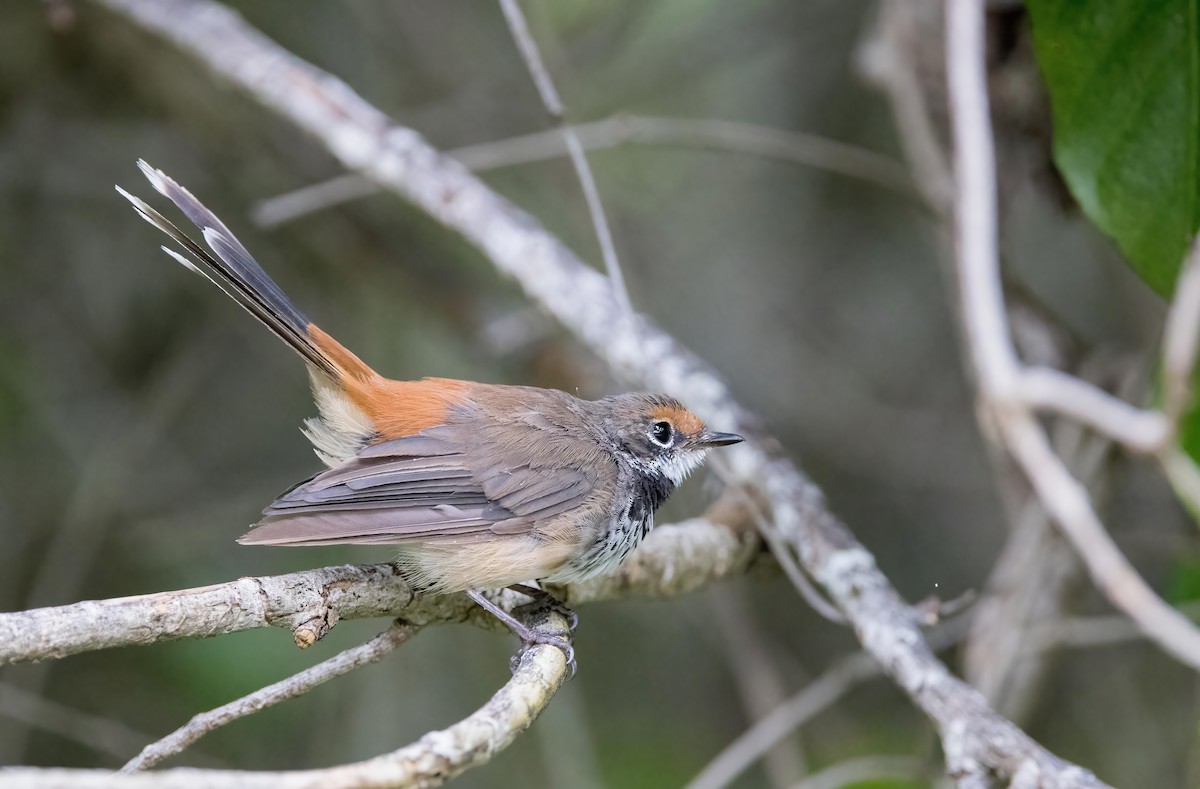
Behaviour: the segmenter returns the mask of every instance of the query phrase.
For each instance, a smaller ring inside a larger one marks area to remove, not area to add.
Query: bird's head
[[[716,432],[708,429],[703,421],[673,398],[664,395],[633,393],[607,398],[603,401],[609,411],[607,422],[610,437],[631,463],[641,471],[663,476],[677,487],[702,461],[710,448],[740,443],[744,439],[736,434]]]

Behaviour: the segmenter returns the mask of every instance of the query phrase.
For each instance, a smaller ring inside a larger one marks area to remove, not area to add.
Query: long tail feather
[[[147,203],[118,186],[117,191],[131,202],[140,216],[168,236],[190,255],[191,259],[163,247],[172,258],[208,279],[298,353],[312,366],[335,380],[341,379],[347,372],[315,344],[310,334],[311,323],[261,267],[221,220],[185,189],[160,171],[140,160],[137,164],[156,190],[169,198],[199,228],[215,256],[203,248]]]

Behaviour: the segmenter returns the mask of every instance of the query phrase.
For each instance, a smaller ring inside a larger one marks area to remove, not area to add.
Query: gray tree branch
[[[565,655],[557,647],[541,645],[527,651],[510,680],[486,704],[466,718],[444,730],[429,732],[413,744],[365,761],[322,769],[267,772],[181,768],[149,772],[120,774],[99,770],[16,768],[0,769],[0,784],[7,789],[41,789],[45,787],[152,787],[156,789],[205,789],[223,787],[286,789],[349,789],[363,787],[435,786],[472,767],[485,762],[505,747],[537,717],[566,677]],[[560,614],[547,611],[533,626],[538,631],[561,634],[566,628],[566,621]]]
[[[57,658],[88,651],[186,638],[200,638],[271,626],[289,629],[298,647],[308,647],[324,636],[340,619],[395,617],[417,626],[448,622],[469,622],[486,627],[498,627],[494,619],[480,611],[464,594],[422,598],[414,593],[393,564],[338,566],[269,577],[249,577],[211,586],[0,614],[0,665]],[[571,605],[618,597],[666,597],[682,594],[728,576],[744,572],[760,550],[760,542],[734,509],[721,506],[713,515],[723,520],[699,518],[656,528],[615,574],[555,590]],[[510,608],[526,600],[514,592],[504,592],[500,602]]]
[[[148,748],[126,768],[139,770],[178,752],[214,728],[300,693],[400,646],[419,625],[464,621],[496,629],[496,619],[481,612],[466,596],[417,597],[392,565],[332,567],[273,577],[249,578],[203,588],[0,614],[0,663],[59,657],[88,650],[191,637],[203,637],[268,626],[289,628],[298,646],[307,646],[324,635],[339,619],[390,615],[406,620],[372,640],[298,674],[196,718]],[[7,787],[140,787],[338,787],[436,785],[488,760],[533,722],[567,676],[562,650],[543,646],[526,653],[512,679],[477,712],[446,730],[430,733],[411,745],[368,761],[325,769],[283,772],[177,769],[147,773],[0,767],[0,785]],[[615,574],[554,590],[573,605],[616,597],[663,597],[682,594],[746,570],[763,551],[746,511],[729,495],[710,508],[711,517],[657,527]],[[566,630],[564,618],[544,611],[535,627],[553,634]],[[496,597],[509,610],[524,602],[524,596],[507,590]]]

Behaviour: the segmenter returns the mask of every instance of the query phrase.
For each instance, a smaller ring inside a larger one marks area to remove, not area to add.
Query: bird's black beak
[[[744,441],[744,438],[736,434],[714,432],[706,430],[701,434],[697,443],[700,447],[709,448],[707,447],[726,446],[736,444]]]

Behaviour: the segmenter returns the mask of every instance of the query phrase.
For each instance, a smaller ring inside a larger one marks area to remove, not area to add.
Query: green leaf
[[[1200,600],[1200,554],[1177,558],[1172,575],[1169,599],[1174,605]]]
[[[1191,239],[1200,227],[1200,43],[1197,20],[1200,0],[1029,0],[1036,55],[1050,93],[1055,130],[1054,151],[1056,162],[1074,196],[1088,217],[1115,241],[1135,271],[1163,296],[1169,295]]]

